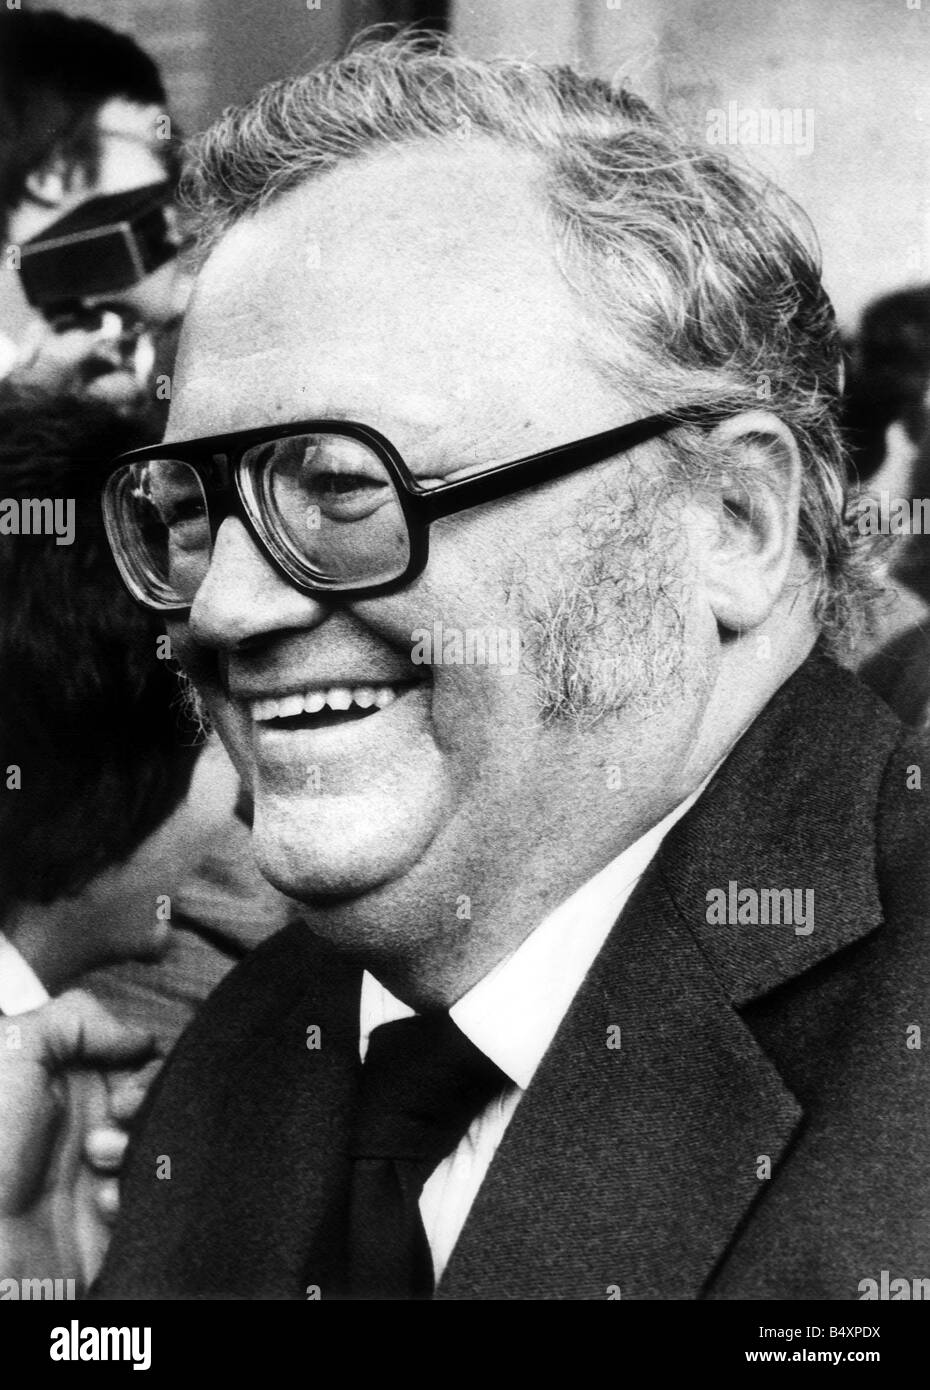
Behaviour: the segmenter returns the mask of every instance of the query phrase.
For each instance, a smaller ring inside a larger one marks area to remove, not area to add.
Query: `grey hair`
[[[816,240],[803,212],[760,175],[687,138],[632,93],[570,70],[513,60],[477,61],[453,52],[434,35],[411,34],[386,41],[364,38],[341,57],[301,76],[272,83],[243,108],[228,110],[193,146],[183,189],[197,219],[205,253],[232,224],[306,181],[357,157],[415,141],[466,139],[479,134],[535,154],[541,162],[562,270],[589,310],[589,359],[643,411],[708,403],[722,415],[763,407],[779,416],[797,441],[803,465],[799,543],[814,576],[816,615],[827,643],[838,648],[872,595],[868,567],[846,498],[846,466],[837,413],[843,380],[841,347],[834,312],[822,285]],[[683,423],[662,447],[675,472],[694,483],[738,466],[712,448],[706,431]]]

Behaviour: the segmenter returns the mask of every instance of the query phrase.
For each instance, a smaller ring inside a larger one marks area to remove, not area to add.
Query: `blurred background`
[[[333,55],[360,29],[380,22],[425,23],[452,31],[467,51],[480,56],[503,54],[581,63],[605,76],[624,75],[642,95],[670,110],[700,138],[706,138],[719,112],[728,123],[728,143],[745,112],[796,112],[794,143],[743,145],[746,156],[760,163],[807,209],[823,244],[826,279],[844,326],[851,329],[865,303],[887,290],[930,281],[930,0],[648,0],[56,0],[56,6],[70,14],[90,16],[132,33],[163,67],[173,108],[187,133],[201,129],[227,104],[245,99],[261,84]],[[44,8],[46,4],[22,0],[22,8]]]

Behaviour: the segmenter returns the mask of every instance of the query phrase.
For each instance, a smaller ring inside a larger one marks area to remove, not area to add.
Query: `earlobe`
[[[783,592],[796,551],[800,501],[801,459],[795,438],[780,419],[767,411],[746,412],[721,424],[714,433],[714,443],[725,462],[705,497],[713,516],[700,562],[709,603],[721,628],[737,633],[751,631],[767,619]]]

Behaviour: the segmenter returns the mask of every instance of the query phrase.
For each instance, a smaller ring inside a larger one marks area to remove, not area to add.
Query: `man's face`
[[[546,871],[570,888],[617,851],[618,828],[665,809],[681,769],[683,740],[698,714],[699,696],[661,700],[682,671],[679,592],[685,563],[670,540],[666,505],[627,457],[434,524],[426,573],[400,592],[338,606],[301,595],[269,568],[236,518],[225,521],[188,623],[172,625],[172,638],[255,797],[255,843],[262,869],[282,890],[328,913],[339,900],[360,935],[428,932],[437,913],[480,932],[482,905],[519,893],[526,912]],[[578,344],[581,310],[557,267],[547,217],[533,187],[534,167],[483,142],[465,149],[418,146],[347,166],[276,201],[226,234],[199,278],[182,340],[167,438],[179,439],[310,417],[342,417],[374,426],[390,439],[420,480],[447,479],[611,427],[636,415],[585,360]],[[313,715],[266,702],[328,693],[332,705]],[[498,661],[480,658],[479,633],[497,643]],[[361,701],[341,714],[350,693]]]
[[[60,157],[32,174],[27,185],[28,194],[9,215],[9,238],[19,244],[36,236],[92,198],[135,191],[167,179],[166,138],[171,126],[162,107],[113,98],[101,106],[96,115],[98,154],[96,173],[92,178],[79,166],[67,168]],[[156,326],[174,321],[183,313],[190,290],[189,275],[176,257],[116,297],[129,314]],[[98,302],[88,297],[88,305]]]
[[[161,181],[166,177],[165,144],[160,134],[167,115],[156,105],[143,105],[116,97],[100,106],[96,116],[99,153],[96,174],[92,179],[79,167],[68,168],[58,159],[30,175],[27,197],[9,213],[10,240],[20,243],[32,238],[92,197],[132,191]]]
[[[79,203],[90,197],[131,191],[166,179],[165,138],[170,127],[166,112],[154,105],[143,106],[117,98],[106,103],[97,114],[100,153],[97,177],[91,184],[78,185],[73,194]],[[150,325],[169,323],[183,313],[190,290],[189,277],[177,259],[173,259],[142,279],[138,284],[117,294],[120,304]]]

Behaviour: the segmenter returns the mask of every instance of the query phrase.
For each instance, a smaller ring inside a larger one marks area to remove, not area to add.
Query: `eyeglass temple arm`
[[[415,488],[412,499],[417,510],[425,520],[434,520],[451,515],[467,507],[497,500],[527,488],[565,476],[656,438],[675,427],[707,419],[707,412],[683,408],[679,412],[660,414],[516,461],[498,465],[479,474],[428,489]]]

